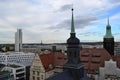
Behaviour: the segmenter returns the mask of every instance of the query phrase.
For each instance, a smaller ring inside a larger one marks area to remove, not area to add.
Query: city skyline
[[[53,43],[66,42],[66,40],[69,36],[71,24],[71,9],[73,6],[74,10],[74,19],[76,31],[77,34],[76,35],[82,42],[84,41],[88,41],[92,42],[97,41],[103,41],[103,38],[106,32],[106,27],[108,18],[109,16],[112,33],[115,39],[115,41],[120,41],[120,38],[118,37],[120,34],[119,32],[120,28],[120,22],[119,24],[120,16],[120,10],[119,12],[120,5],[120,1],[118,0],[92,0],[90,3],[89,0],[64,0],[66,1],[60,0],[43,0],[45,1],[37,0],[1,0],[0,3],[0,11],[1,9],[0,16],[0,43],[14,43],[14,35],[18,28],[22,29],[23,33],[23,43],[41,43],[41,39],[43,43]]]

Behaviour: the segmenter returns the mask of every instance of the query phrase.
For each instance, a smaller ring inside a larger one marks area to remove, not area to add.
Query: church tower
[[[111,27],[109,23],[109,19],[108,18],[108,23],[106,27],[106,35],[104,37],[103,45],[105,49],[109,52],[111,56],[114,55],[114,37],[112,35],[111,31]]]
[[[72,10],[72,15],[71,26],[71,30],[70,37],[67,41],[67,54],[68,60],[66,64],[64,66],[65,69],[69,70],[71,74],[74,79],[75,80],[80,80],[84,75],[84,68],[80,61],[80,42],[78,38],[76,36],[74,25],[73,8]]]

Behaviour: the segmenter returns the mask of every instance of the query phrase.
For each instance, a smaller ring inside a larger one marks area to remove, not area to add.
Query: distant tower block
[[[111,27],[109,23],[109,19],[108,18],[108,23],[106,27],[106,33],[103,40],[103,45],[105,49],[109,52],[109,54],[113,56],[114,54],[114,38],[111,31]]]
[[[22,49],[22,30],[21,29],[17,29],[17,32],[15,34],[15,51],[18,52]]]

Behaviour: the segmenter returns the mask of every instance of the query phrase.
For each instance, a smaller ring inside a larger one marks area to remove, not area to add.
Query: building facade
[[[30,80],[44,80],[56,74],[57,73],[63,72],[62,71],[61,67],[66,63],[66,58],[64,54],[62,53],[49,53],[47,54],[36,54],[34,59],[30,68]]]
[[[26,80],[26,73],[25,66],[18,64],[20,65],[16,64],[6,64],[8,65],[1,70],[6,71],[12,72],[10,73],[10,77],[11,75],[14,79],[12,80]]]
[[[36,54],[31,66],[30,71],[30,80],[45,80],[45,70],[39,57],[40,56]]]
[[[10,74],[10,72],[6,71],[0,71],[0,80],[14,80],[14,76],[13,78]]]
[[[116,62],[111,59],[109,61],[105,61],[105,66],[104,67],[100,67],[99,70],[99,72],[98,79],[95,80],[120,80],[120,70],[117,66]]]
[[[17,29],[17,32],[15,34],[15,51],[18,52],[22,49],[22,29]]]
[[[116,44],[118,45],[115,45],[114,50],[115,55],[120,55],[120,44]]]
[[[33,58],[34,59],[35,54],[34,53],[30,53],[18,52],[8,52],[4,53],[0,53],[0,63],[8,65],[6,64],[11,63],[18,63],[26,66],[30,66],[32,63]]]
[[[102,48],[85,48],[83,49],[82,49],[80,53],[81,53],[80,56],[81,61],[84,65],[84,67],[89,77],[89,78],[94,79],[96,78],[94,77],[98,74],[99,70],[99,66],[100,67],[104,66],[104,62],[107,61],[109,61],[111,58],[110,54],[104,49]]]

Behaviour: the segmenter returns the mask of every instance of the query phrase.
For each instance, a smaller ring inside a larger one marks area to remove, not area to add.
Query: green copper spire
[[[71,33],[75,33],[74,22],[73,11],[74,9],[72,7],[72,16],[71,27]]]
[[[108,18],[108,26],[109,24],[109,16]]]
[[[104,38],[113,38],[111,31],[111,27],[109,23],[109,17],[108,19],[108,23],[106,27],[106,36],[105,34]]]

